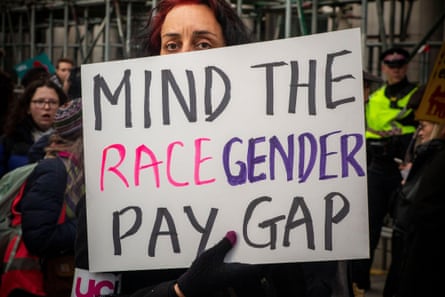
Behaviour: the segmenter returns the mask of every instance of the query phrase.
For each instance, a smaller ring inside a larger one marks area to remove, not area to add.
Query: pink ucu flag
[[[93,297],[101,295],[116,294],[120,293],[120,289],[121,275],[112,273],[92,273],[87,270],[76,268],[74,279],[73,287],[71,297]]]

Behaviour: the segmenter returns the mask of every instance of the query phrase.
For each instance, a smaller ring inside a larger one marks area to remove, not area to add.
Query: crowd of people
[[[384,51],[380,57],[382,71],[386,81],[366,99],[365,111],[367,150],[367,167],[370,258],[352,261],[352,281],[356,296],[365,296],[372,286],[370,274],[376,250],[381,234],[382,227],[385,223],[392,228],[390,266],[386,277],[382,297],[433,296],[440,293],[437,275],[432,271],[439,269],[445,264],[445,256],[436,248],[439,243],[437,234],[444,226],[439,214],[444,210],[443,192],[438,181],[439,169],[435,166],[443,166],[443,155],[445,148],[445,127],[444,123],[430,121],[426,115],[416,113],[424,94],[426,86],[420,86],[409,81],[407,74],[411,57],[408,51],[398,46]]]
[[[364,90],[367,151],[367,169],[370,258],[357,260],[258,265],[224,262],[225,254],[236,244],[237,234],[231,231],[217,244],[196,258],[188,269],[150,270],[118,272],[123,276],[119,295],[136,297],[155,296],[171,297],[218,296],[337,296],[354,297],[365,296],[372,286],[370,272],[384,220],[389,216],[393,219],[392,260],[385,286],[384,297],[434,296],[440,293],[440,273],[436,273],[445,263],[438,239],[444,223],[441,217],[445,204],[440,184],[445,158],[445,125],[414,117],[424,89],[409,80],[407,76],[410,54],[403,48],[390,48],[380,55],[383,80],[364,72]],[[39,162],[28,179],[22,199],[15,207],[22,217],[23,241],[29,251],[42,259],[42,273],[51,258],[61,255],[72,255],[76,267],[88,271],[88,245],[83,160],[82,121],[82,105],[80,95],[80,72],[71,59],[62,58],[56,62],[56,73],[52,76],[43,66],[30,69],[21,80],[23,91],[18,97],[13,93],[14,83],[6,73],[0,72],[1,102],[0,177],[16,168],[35,162]],[[248,29],[225,0],[161,0],[151,12],[140,40],[144,56],[164,55],[244,44],[253,41]],[[41,282],[14,287],[3,285],[10,280],[8,274],[2,274],[0,297],[70,296],[70,289],[55,292],[45,285],[44,274]],[[369,83],[382,84],[369,95]],[[400,173],[410,171],[405,177]]]
[[[383,52],[380,57],[382,73],[386,76],[385,83],[371,94],[365,107],[367,151],[368,210],[369,220],[370,258],[352,262],[354,281],[359,289],[369,290],[371,286],[370,273],[375,251],[379,241],[384,220],[388,213],[389,202],[396,188],[400,185],[402,178],[400,172],[399,165],[395,160],[404,160],[417,126],[414,116],[414,110],[408,107],[412,95],[417,89],[417,85],[410,82],[407,77],[408,64],[411,55],[403,48],[392,48]]]

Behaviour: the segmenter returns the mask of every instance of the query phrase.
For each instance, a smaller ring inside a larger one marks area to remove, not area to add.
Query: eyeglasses
[[[55,108],[59,106],[59,101],[52,99],[47,100],[43,99],[34,99],[36,100],[31,100],[31,103],[35,104],[38,108],[43,108],[48,104],[50,108]]]

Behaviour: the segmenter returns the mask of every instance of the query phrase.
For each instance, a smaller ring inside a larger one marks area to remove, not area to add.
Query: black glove
[[[179,288],[186,297],[196,297],[205,295],[229,287],[234,284],[238,284],[242,281],[244,277],[258,274],[258,266],[239,263],[224,263],[224,259],[227,253],[233,246],[236,242],[236,233],[230,230],[223,239],[214,246],[197,257],[194,261],[191,266],[177,281]]]
[[[167,281],[159,284],[153,287],[149,287],[141,289],[134,293],[130,296],[121,296],[117,295],[120,297],[177,297],[174,288],[175,281]]]

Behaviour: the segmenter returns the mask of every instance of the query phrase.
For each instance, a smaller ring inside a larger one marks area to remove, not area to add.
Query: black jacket
[[[428,152],[428,162],[423,164],[417,180],[416,187],[413,189],[411,205],[406,214],[409,224],[406,231],[405,242],[406,244],[403,253],[403,258],[399,293],[397,296],[405,297],[418,296],[443,296],[443,275],[442,270],[445,265],[445,253],[443,249],[443,235],[445,228],[445,195],[444,180],[445,158],[445,140],[437,140],[435,143],[436,150]]]
[[[445,144],[443,140],[435,139],[427,143],[420,145],[416,150],[412,167],[404,185],[399,188],[396,193],[395,208],[393,213],[394,223],[394,229],[399,232],[405,234],[410,223],[410,219],[408,215],[408,210],[418,195],[419,195],[418,188],[422,181],[421,177],[434,160],[437,153],[444,149]]]

